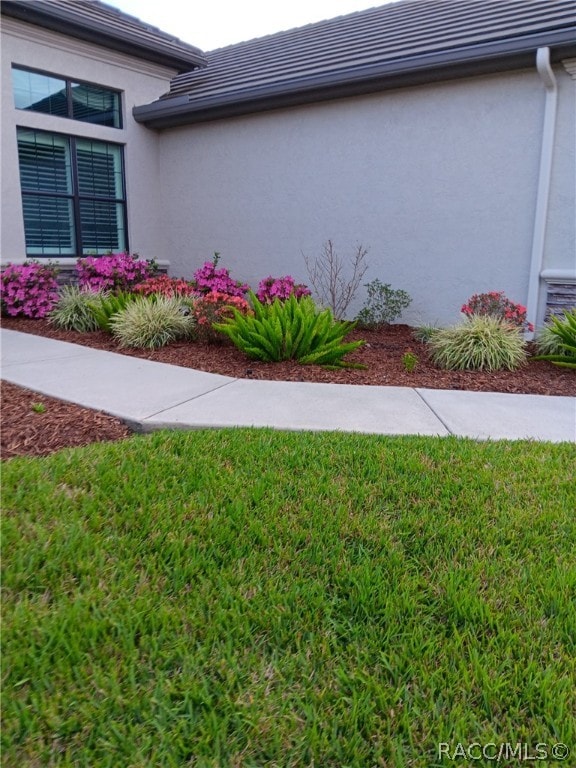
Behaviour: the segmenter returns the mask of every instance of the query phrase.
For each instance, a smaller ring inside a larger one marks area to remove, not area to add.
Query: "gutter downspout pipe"
[[[527,304],[527,321],[532,323],[535,327],[538,320],[541,272],[543,264],[545,240],[551,182],[553,154],[557,112],[558,92],[557,82],[550,63],[550,48],[542,47],[537,50],[536,61],[536,68],[546,90],[540,161],[531,255]],[[531,338],[533,334],[526,334]]]

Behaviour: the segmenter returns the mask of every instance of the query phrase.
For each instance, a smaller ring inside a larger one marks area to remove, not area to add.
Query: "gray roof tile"
[[[208,67],[204,70],[180,75],[173,79],[168,97],[189,94],[192,100],[220,94],[224,96],[291,81],[303,82],[308,78],[331,73],[347,73],[363,67],[407,61],[416,57],[452,52],[461,52],[463,58],[479,46],[500,45],[503,50],[532,36],[570,29],[576,43],[576,3],[572,0],[402,0],[390,4],[237,44],[208,53]]]

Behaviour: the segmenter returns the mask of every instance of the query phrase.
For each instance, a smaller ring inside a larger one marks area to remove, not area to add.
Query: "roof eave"
[[[193,93],[165,99],[134,108],[133,115],[136,121],[152,128],[159,129],[244,115],[252,113],[371,93],[384,90],[479,75],[533,67],[537,48],[544,46],[551,47],[553,62],[565,57],[576,56],[576,27],[551,34],[547,33],[500,43],[491,43],[464,50],[457,49],[341,71],[219,95],[194,100]]]
[[[130,34],[112,34],[108,28],[94,20],[84,21],[70,14],[63,8],[49,5],[27,4],[12,0],[1,0],[1,14],[69,36],[79,39],[174,69],[181,74],[197,67],[206,67],[207,59],[201,51],[192,49],[184,54],[170,50],[168,41],[163,46],[144,45],[135,40]]]

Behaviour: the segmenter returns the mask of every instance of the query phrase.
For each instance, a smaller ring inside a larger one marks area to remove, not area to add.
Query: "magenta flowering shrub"
[[[215,254],[213,261],[207,261],[194,273],[193,278],[198,292],[203,294],[215,292],[232,296],[243,297],[249,289],[249,285],[241,283],[232,279],[229,274],[229,270],[222,268],[217,270],[218,258],[218,254]]]
[[[128,291],[141,282],[155,275],[156,267],[154,263],[138,259],[127,253],[120,253],[97,257],[86,257],[77,260],[76,271],[80,287],[94,292],[101,291]]]
[[[474,294],[461,308],[461,312],[469,317],[476,315],[484,316],[489,315],[505,321],[510,324],[532,332],[534,328],[532,324],[526,322],[526,307],[507,298],[504,292],[492,292],[480,294]]]
[[[303,284],[296,284],[293,278],[290,275],[276,278],[269,276],[260,281],[256,295],[259,301],[263,303],[272,303],[275,299],[284,300],[288,299],[292,294],[298,299],[302,297],[312,295],[307,286]]]
[[[0,290],[0,297],[2,312],[10,316],[22,315],[26,317],[36,319],[43,318],[52,310],[58,299],[58,284],[56,278],[56,268],[33,261],[23,264],[7,264],[1,273]]]

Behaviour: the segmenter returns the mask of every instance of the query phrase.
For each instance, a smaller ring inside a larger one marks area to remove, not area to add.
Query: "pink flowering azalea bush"
[[[195,284],[182,278],[174,278],[167,275],[160,275],[155,277],[151,277],[145,280],[134,287],[134,292],[144,296],[159,295],[166,297],[183,296],[193,296],[197,293]]]
[[[86,257],[77,260],[76,271],[80,287],[94,292],[103,291],[110,291],[115,292],[132,290],[136,285],[149,278],[154,276],[156,269],[155,263],[139,259],[127,253],[120,253],[97,257]]]
[[[217,292],[230,296],[243,297],[249,289],[249,285],[241,283],[232,279],[229,274],[229,270],[224,268],[217,269],[217,265],[219,260],[219,254],[216,253],[212,261],[205,262],[202,267],[195,272],[193,276],[197,291],[200,293],[206,293]]]
[[[533,324],[526,322],[526,307],[507,298],[503,291],[497,292],[493,291],[487,293],[475,294],[461,307],[461,312],[468,317],[475,315],[485,316],[489,315],[496,318],[503,320],[514,326],[530,331],[534,330]]]
[[[55,305],[58,299],[58,287],[55,268],[34,261],[23,264],[7,264],[1,273],[0,292],[0,297],[2,312],[10,316],[16,316],[21,315],[29,318],[38,319],[46,317]]]
[[[229,317],[233,316],[233,309],[245,314],[250,313],[250,305],[243,297],[216,291],[212,291],[197,298],[194,302],[192,308],[192,314],[196,322],[196,332],[198,337],[205,341],[214,342],[223,339],[222,335],[212,328],[213,324],[220,322]]]
[[[289,276],[277,277],[269,276],[260,281],[256,295],[259,301],[263,303],[272,303],[276,298],[283,301],[294,295],[298,300],[302,297],[312,295],[307,286],[303,284],[296,284],[293,277]]]

